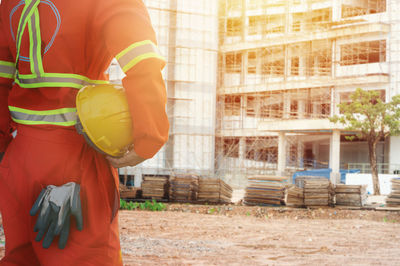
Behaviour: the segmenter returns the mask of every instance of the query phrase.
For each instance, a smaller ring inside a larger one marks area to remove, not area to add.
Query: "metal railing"
[[[379,163],[378,163],[377,166],[379,175],[380,174],[396,174],[400,173],[400,164]],[[349,169],[347,170],[354,169],[359,169],[361,174],[362,173],[371,173],[371,168],[369,163],[347,163],[346,165],[345,163],[343,169]]]

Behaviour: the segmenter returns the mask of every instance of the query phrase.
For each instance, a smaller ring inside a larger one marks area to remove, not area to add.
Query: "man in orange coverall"
[[[0,152],[4,153],[0,167],[0,207],[6,239],[5,256],[1,261],[0,265],[122,265],[119,241],[117,211],[119,202],[117,173],[113,167],[135,165],[153,156],[167,141],[169,125],[165,111],[166,93],[161,71],[165,63],[156,46],[155,35],[146,9],[141,0],[88,0],[82,1],[68,0],[2,0],[0,6]],[[74,128],[76,121],[75,97],[79,89],[88,84],[104,84],[106,79],[104,73],[115,56],[126,74],[123,82],[133,122],[133,150],[120,158],[105,157],[90,147]],[[51,185],[61,187],[71,181],[80,185],[80,197],[83,220],[83,231],[78,231],[75,219],[71,219],[70,232],[65,248],[57,247],[57,239],[47,248],[43,248],[42,243],[35,241],[36,234],[34,230],[36,218],[28,213],[43,189]],[[17,128],[17,135],[14,140],[10,133]]]

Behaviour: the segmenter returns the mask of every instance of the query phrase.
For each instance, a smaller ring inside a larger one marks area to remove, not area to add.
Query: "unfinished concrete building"
[[[143,175],[173,175],[177,173],[193,173],[211,176],[214,172],[215,144],[215,118],[218,46],[218,2],[213,0],[198,0],[194,1],[182,0],[143,0],[149,12],[157,37],[158,45],[161,52],[167,61],[163,74],[167,87],[168,95],[167,111],[170,123],[170,130],[169,141],[155,157],[134,168],[128,167],[120,169],[120,175],[134,176],[135,186],[140,186]],[[124,75],[115,61],[110,68],[110,79],[115,82],[119,82]]]
[[[336,179],[340,168],[359,168],[368,162],[368,147],[364,141],[348,142],[343,136],[349,133],[330,123],[328,117],[339,112],[336,104],[348,100],[348,95],[357,88],[380,91],[382,96],[389,100],[392,96],[400,93],[400,22],[397,12],[400,8],[400,1],[390,0],[219,0],[219,41],[220,45],[219,68],[219,80],[217,92],[216,173],[224,178],[233,185],[244,186],[247,174],[275,173],[289,175],[294,171],[307,168],[332,168],[331,179]],[[400,147],[400,141],[396,136],[378,144],[378,161],[381,171],[391,171],[400,166],[400,158],[394,154]]]

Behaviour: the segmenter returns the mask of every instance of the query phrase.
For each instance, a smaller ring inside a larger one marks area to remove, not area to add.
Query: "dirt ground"
[[[138,211],[121,211],[119,216],[122,253],[125,265],[288,265],[400,265],[400,212],[345,210],[335,208],[313,209],[304,209],[238,206],[233,205],[221,206],[177,204],[169,204],[166,211],[160,212]],[[0,257],[4,256],[4,236],[0,228]]]

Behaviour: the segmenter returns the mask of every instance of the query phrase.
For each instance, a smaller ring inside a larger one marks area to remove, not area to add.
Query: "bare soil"
[[[138,211],[121,211],[119,216],[122,253],[125,265],[320,265],[400,265],[400,212],[353,210],[345,210],[334,208],[300,209],[288,208],[252,207],[231,205],[221,206],[177,204],[167,204],[167,211],[160,212]],[[0,228],[0,259],[4,254],[4,236]]]

